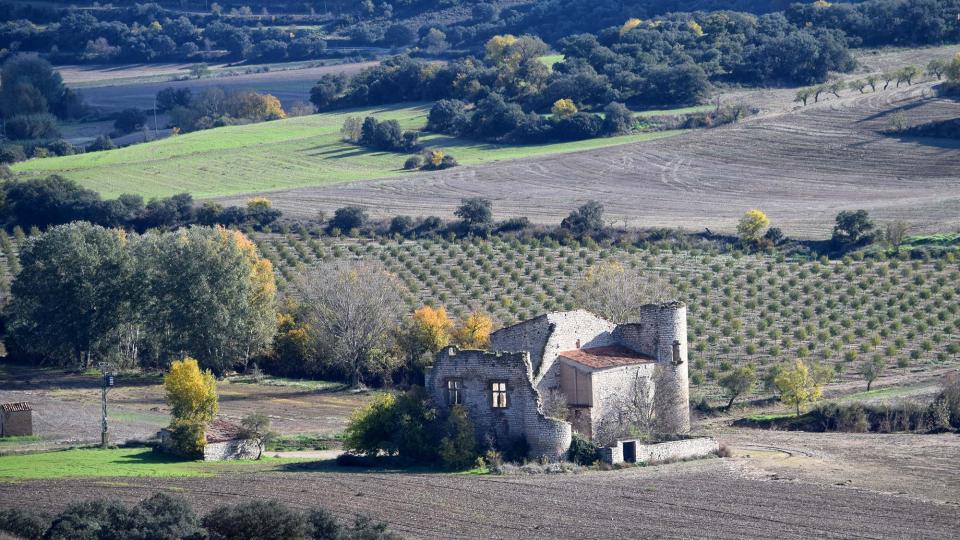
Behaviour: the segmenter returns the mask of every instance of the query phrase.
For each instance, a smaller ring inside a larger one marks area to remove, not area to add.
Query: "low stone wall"
[[[259,439],[236,439],[223,442],[208,443],[204,448],[204,461],[238,460],[243,459],[251,460],[260,459],[264,449],[263,445]]]
[[[635,459],[630,462],[652,463],[704,457],[716,453],[719,449],[719,445],[715,439],[707,437],[694,438],[651,444],[647,444],[634,440],[619,440],[616,445],[599,449],[600,460],[610,464],[617,464],[625,462],[624,446],[635,445]]]

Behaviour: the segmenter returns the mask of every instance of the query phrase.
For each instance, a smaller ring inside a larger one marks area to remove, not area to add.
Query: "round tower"
[[[659,431],[675,433],[687,433],[690,429],[688,366],[688,354],[686,308],[684,303],[677,301],[658,305],[657,326],[657,362],[658,374],[655,381],[654,403]]]

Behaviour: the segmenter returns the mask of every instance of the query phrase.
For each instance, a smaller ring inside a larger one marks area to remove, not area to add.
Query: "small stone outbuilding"
[[[250,436],[243,427],[225,420],[218,418],[209,423],[205,431],[206,441],[203,457],[204,461],[245,460],[251,460],[260,459],[265,449],[261,438]],[[164,428],[158,434],[160,441],[160,450],[175,454],[171,430]]]
[[[18,402],[16,403],[10,403],[0,404],[0,437],[29,436],[33,436],[32,413],[32,408],[26,402]]]

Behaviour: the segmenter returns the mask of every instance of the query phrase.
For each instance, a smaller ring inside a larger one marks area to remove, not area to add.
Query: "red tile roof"
[[[27,403],[23,402],[19,402],[15,403],[8,403],[0,404],[0,409],[4,412],[15,412],[32,411],[31,407]]]
[[[656,360],[651,357],[638,353],[619,345],[579,349],[561,352],[559,356],[592,369],[599,369],[629,365],[651,363]]]

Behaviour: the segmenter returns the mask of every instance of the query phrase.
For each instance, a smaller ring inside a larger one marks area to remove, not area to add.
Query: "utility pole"
[[[110,372],[110,365],[105,362],[99,362],[98,365],[102,374],[101,388],[102,392],[102,416],[101,447],[107,449],[109,439],[107,407],[107,395],[109,388],[114,387],[114,374]]]

